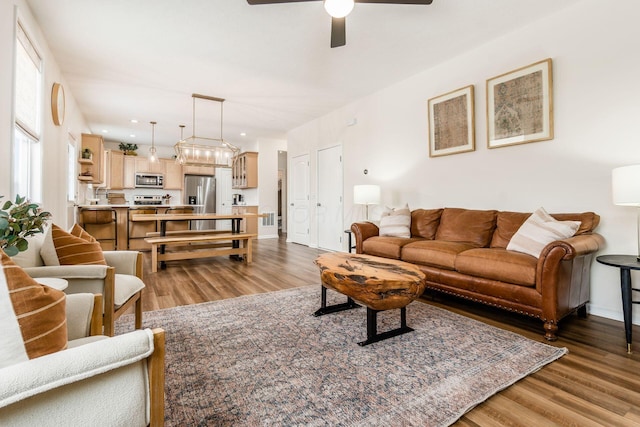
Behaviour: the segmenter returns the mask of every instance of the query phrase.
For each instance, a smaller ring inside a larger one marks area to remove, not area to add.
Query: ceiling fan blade
[[[250,5],[274,4],[279,3],[289,3],[300,2],[313,1],[317,1],[315,0],[247,0],[247,3]]]
[[[405,4],[424,5],[428,5],[432,4],[433,0],[355,0],[356,3],[368,3],[391,4]]]
[[[340,47],[346,44],[346,18],[332,18],[331,35],[331,48]]]

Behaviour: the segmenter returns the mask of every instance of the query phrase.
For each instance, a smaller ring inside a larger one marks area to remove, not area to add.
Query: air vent
[[[275,212],[266,212],[264,213],[263,214],[262,221],[262,226],[274,226],[275,224]]]

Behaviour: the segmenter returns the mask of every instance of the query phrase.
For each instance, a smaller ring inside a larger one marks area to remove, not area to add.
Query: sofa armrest
[[[146,329],[132,332],[107,339],[93,342],[82,346],[61,351],[0,369],[0,409],[28,398],[57,388],[93,377],[127,365],[135,363],[150,356],[154,350],[154,338],[152,330]]]
[[[142,253],[138,251],[103,251],[104,256],[106,261],[109,266],[115,267],[116,274],[124,274],[137,276],[142,279]]]
[[[64,265],[60,266],[53,266],[31,267],[24,268],[24,271],[33,278],[46,277],[69,279],[103,279],[106,277],[109,266],[99,265]]]
[[[356,253],[360,254],[363,253],[363,242],[367,239],[371,237],[379,235],[379,228],[374,224],[370,222],[362,222],[360,223],[353,223],[351,226],[351,230],[355,236],[356,244]]]
[[[596,233],[591,233],[589,234],[584,234],[549,243],[543,250],[539,258],[540,261],[547,257],[555,250],[560,249],[564,252],[562,259],[566,260],[598,251],[604,244],[604,238],[600,235]]]
[[[91,324],[94,307],[94,294],[86,293],[79,293],[66,296],[66,313],[68,340],[73,340],[89,336],[91,332]]]

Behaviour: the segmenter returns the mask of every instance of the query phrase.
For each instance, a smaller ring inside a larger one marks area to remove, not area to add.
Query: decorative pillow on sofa
[[[0,261],[2,269],[0,276],[0,326],[2,330],[1,338],[0,367],[6,366],[26,360],[25,355],[29,358],[33,358],[56,352],[67,347],[66,304],[66,297],[64,292],[39,284],[29,276],[7,256],[4,252],[0,249]]]
[[[550,215],[542,207],[537,210],[527,219],[513,236],[507,246],[507,250],[512,250],[528,254],[538,258],[546,245],[554,241],[564,239],[573,236],[580,226],[580,221],[558,221]]]
[[[388,236],[410,238],[411,236],[411,212],[407,203],[404,207],[395,209],[387,207],[382,214],[379,227],[379,236]]]
[[[69,232],[72,236],[78,237],[90,243],[97,242],[97,239],[96,239],[82,228],[79,224],[75,223]]]
[[[83,237],[78,237],[67,232],[56,225],[52,224],[50,232],[53,245],[55,249],[55,259],[49,251],[43,252],[47,244],[45,239],[45,243],[41,251],[41,255],[46,265],[76,265],[81,264],[92,265],[107,265],[100,244],[96,240],[80,227],[74,227],[75,232]]]

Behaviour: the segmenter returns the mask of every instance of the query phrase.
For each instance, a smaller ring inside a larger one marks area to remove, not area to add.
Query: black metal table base
[[[400,327],[395,329],[377,334],[377,313],[381,310],[375,310],[367,307],[367,339],[358,343],[361,347],[390,338],[414,331],[413,328],[407,326],[406,319],[406,307],[402,307],[400,313]],[[326,301],[326,295],[327,291],[326,287],[322,286],[321,292],[321,308],[312,314],[316,317],[360,307],[360,305],[356,304],[352,298],[348,297],[346,303],[336,304],[327,306]]]
[[[345,303],[331,305],[327,307],[326,300],[327,289],[322,285],[321,298],[321,308],[316,311],[313,315],[317,317],[324,315],[342,311],[357,308],[361,306],[354,302],[352,298],[348,297],[347,302]]]
[[[364,346],[413,331],[415,330],[407,326],[406,321],[406,307],[401,307],[401,324],[399,328],[391,330],[378,334],[377,331],[377,314],[379,311],[367,307],[367,339],[358,343],[359,346]]]

